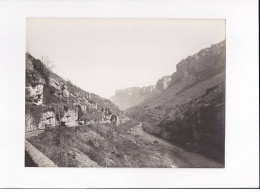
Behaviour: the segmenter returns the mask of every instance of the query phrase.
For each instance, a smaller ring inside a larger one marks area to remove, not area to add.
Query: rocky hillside
[[[63,79],[54,73],[44,64],[40,60],[36,59],[28,53],[26,55],[26,96],[25,94],[26,102],[26,131],[30,131],[39,129],[43,129],[59,125],[62,125],[72,127],[82,124],[87,124],[94,122],[110,124],[115,126],[119,124],[120,110],[110,101],[92,93],[87,92],[74,85],[70,82]]]
[[[156,86],[157,91],[138,104],[130,108],[125,111],[128,115],[143,122],[143,128],[148,132],[168,140],[175,144],[194,150],[222,162],[224,161],[225,105],[225,67],[226,51],[225,40],[208,48],[202,50],[196,54],[188,57],[177,64],[176,71],[170,76],[165,77],[159,80]]]

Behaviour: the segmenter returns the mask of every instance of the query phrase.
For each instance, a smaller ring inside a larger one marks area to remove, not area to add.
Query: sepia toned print
[[[154,168],[225,168],[225,96],[226,60],[225,20],[154,19],[39,19],[27,18],[26,45],[25,130],[25,167],[109,167]]]

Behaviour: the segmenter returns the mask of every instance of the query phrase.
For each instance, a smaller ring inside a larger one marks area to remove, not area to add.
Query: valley
[[[51,164],[60,167],[120,167],[187,168],[199,167],[220,168],[225,167],[225,74],[225,40],[208,48],[201,50],[197,53],[182,60],[176,66],[176,71],[171,75],[160,78],[155,85],[150,85],[143,87],[132,87],[116,91],[115,95],[108,99],[103,98],[95,94],[83,90],[75,85],[70,81],[64,79],[51,71],[46,64],[27,53],[26,58],[26,72],[25,135],[27,144],[26,155],[28,161],[34,159],[33,155],[37,154]],[[39,166],[45,164],[40,162]]]
[[[150,93],[145,95],[145,99],[138,100],[140,94],[123,95],[117,95],[113,96],[111,101],[120,106],[123,97],[126,103],[129,97],[138,99],[134,99],[141,102],[132,105],[124,110],[124,114],[138,121],[143,122],[142,126],[145,131],[156,136],[164,139],[180,147],[206,156],[224,164],[225,150],[225,77],[225,40],[208,48],[202,50],[197,53],[182,60],[176,65],[177,71],[170,76],[166,76],[159,79],[154,88]],[[116,96],[119,99],[117,104]],[[127,90],[123,92],[127,94]]]

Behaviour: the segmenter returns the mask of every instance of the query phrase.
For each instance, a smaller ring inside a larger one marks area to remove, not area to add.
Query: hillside
[[[26,131],[30,131],[54,127],[58,125],[62,125],[70,127],[76,126],[82,124],[88,124],[91,122],[107,123],[115,125],[119,125],[121,111],[110,101],[92,93],[85,91],[74,85],[70,82],[63,79],[54,73],[44,64],[40,60],[36,59],[28,53],[26,55],[26,96],[25,94],[26,102]]]
[[[176,67],[177,71],[168,78],[166,89],[162,89],[151,95],[138,104],[125,110],[126,114],[143,122],[143,127],[145,131],[151,133],[168,140],[175,144],[188,148],[223,162],[224,158],[225,108],[225,41],[223,41],[218,44],[213,45],[209,48],[204,49],[192,56],[190,56],[178,63]]]

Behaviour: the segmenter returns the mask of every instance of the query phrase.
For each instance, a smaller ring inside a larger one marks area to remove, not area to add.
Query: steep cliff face
[[[175,144],[191,149],[223,162],[224,158],[225,112],[225,41],[202,50],[200,52],[183,60],[177,64],[177,71],[170,77],[163,78],[158,81],[157,86],[160,91],[141,102],[137,105],[127,109],[125,113],[130,116],[143,122],[143,128],[148,132],[168,140]]]
[[[38,129],[43,129],[61,124],[65,126],[72,127],[87,123],[94,121],[99,123],[103,123],[102,117],[106,117],[106,123],[118,125],[119,121],[120,111],[114,104],[109,101],[94,94],[85,91],[72,84],[71,82],[66,81],[47,68],[41,61],[34,58],[29,54],[26,54],[26,96],[25,94],[26,102],[26,131],[30,131]],[[109,112],[110,117],[105,112]]]
[[[116,91],[115,95],[110,98],[109,100],[113,102],[115,104],[122,110],[124,110],[128,108],[136,105],[140,103],[146,99],[149,96],[157,91],[155,86],[149,86],[145,87],[141,87],[143,88],[137,87],[133,87],[125,89],[116,90]]]
[[[170,86],[172,78],[171,76],[165,76],[161,78],[160,78],[156,84],[156,88],[161,91],[166,89]]]
[[[193,77],[197,80],[201,81],[211,77],[216,74],[217,74],[225,68],[226,48],[225,40],[221,42],[213,45],[209,48],[203,49],[194,55],[188,57],[180,62],[176,65],[176,72],[172,74],[171,80],[172,79],[170,86],[174,86],[176,84],[184,78],[188,76]]]

